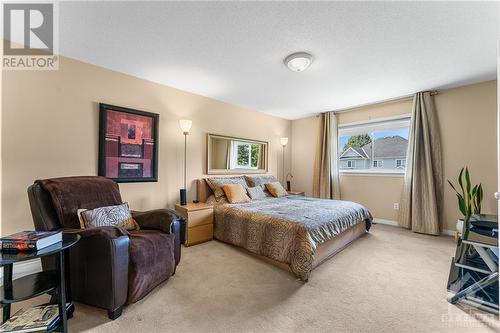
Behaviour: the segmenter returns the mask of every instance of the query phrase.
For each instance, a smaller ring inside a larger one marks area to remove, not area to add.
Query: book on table
[[[1,246],[2,250],[35,251],[39,250],[62,241],[62,232],[58,231],[54,232],[38,231],[23,231],[18,233],[1,238],[0,239]]]
[[[498,224],[496,215],[478,214],[473,214],[470,219],[470,224],[468,232],[464,236],[464,240],[489,245],[494,247],[498,246]]]
[[[0,326],[0,332],[5,333],[9,332],[22,333],[26,332],[49,331],[55,328],[60,323],[59,309],[57,304],[53,304],[51,305],[43,305],[19,310],[8,320]]]

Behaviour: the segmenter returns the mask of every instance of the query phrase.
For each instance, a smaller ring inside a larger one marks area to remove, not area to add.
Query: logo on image
[[[3,33],[4,37],[3,44],[3,57],[2,61],[3,69],[22,70],[54,70],[58,69],[58,64],[56,32],[56,9],[54,3],[3,3]]]

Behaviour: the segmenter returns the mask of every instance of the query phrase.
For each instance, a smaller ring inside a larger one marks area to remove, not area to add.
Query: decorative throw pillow
[[[260,187],[264,190],[266,189],[265,184],[267,183],[271,183],[276,182],[278,181],[275,176],[271,175],[259,175],[257,176],[245,176],[245,178],[247,182],[249,187]]]
[[[84,228],[89,228],[107,226],[114,226],[123,228],[127,230],[139,230],[140,228],[136,221],[132,217],[127,203],[124,204],[113,206],[102,207],[90,210],[86,210],[81,212],[81,216],[84,223]]]
[[[275,197],[281,197],[286,196],[289,194],[288,193],[279,182],[274,182],[270,183],[266,183],[265,185],[268,191]]]
[[[244,177],[242,176],[238,176],[236,177],[217,177],[207,178],[206,181],[209,186],[212,190],[217,201],[226,194],[224,192],[222,189],[222,186],[228,184],[238,184],[242,185],[245,189],[248,187]]]
[[[85,223],[82,216],[82,212],[89,210],[87,209],[78,209],[77,211],[78,221],[79,219],[81,229],[85,229]]]
[[[216,200],[214,195],[210,195],[207,199],[205,203],[208,205],[216,206],[218,205],[227,204],[229,203],[226,196],[221,197],[219,201]]]
[[[260,187],[251,187],[247,188],[248,195],[249,195],[252,200],[265,199],[266,197],[266,195],[263,189],[259,186]]]
[[[225,184],[227,185],[222,185],[222,188],[226,196],[227,200],[231,203],[242,203],[251,201],[251,200],[246,193],[246,189],[240,184]]]

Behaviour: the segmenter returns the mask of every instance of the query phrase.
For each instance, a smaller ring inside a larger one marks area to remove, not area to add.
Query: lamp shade
[[[179,120],[179,124],[181,129],[185,134],[189,133],[190,130],[192,126],[192,122],[191,120],[187,120],[183,119],[185,120]]]
[[[280,141],[282,146],[286,146],[288,142],[288,138],[287,137],[284,137],[280,138]]]

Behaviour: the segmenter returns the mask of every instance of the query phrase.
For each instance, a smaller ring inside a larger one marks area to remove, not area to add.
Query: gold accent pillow
[[[221,186],[226,196],[228,201],[231,203],[239,203],[250,202],[251,200],[246,193],[246,189],[240,184],[226,184]]]
[[[270,192],[272,196],[277,197],[281,197],[286,196],[289,194],[288,193],[279,182],[274,182],[270,183],[266,183],[265,185],[266,189]]]

